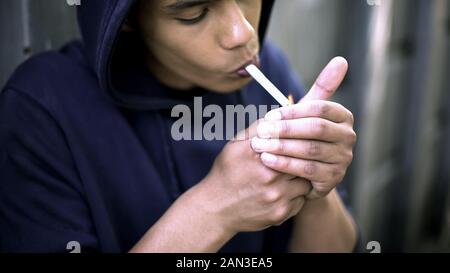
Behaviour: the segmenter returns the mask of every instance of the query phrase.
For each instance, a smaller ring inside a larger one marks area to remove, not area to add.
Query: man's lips
[[[258,67],[260,67],[260,62],[259,57],[257,54],[254,58],[246,63],[238,69],[235,72],[236,75],[243,78],[247,78],[251,77],[249,73],[247,72],[245,68],[249,65],[252,64]]]

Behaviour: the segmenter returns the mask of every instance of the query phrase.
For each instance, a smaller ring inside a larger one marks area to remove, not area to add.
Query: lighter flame
[[[291,93],[288,97],[289,105],[291,105],[295,104],[293,95]]]

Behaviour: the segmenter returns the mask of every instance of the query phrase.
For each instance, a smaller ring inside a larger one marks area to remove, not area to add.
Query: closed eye
[[[195,24],[203,20],[207,15],[209,11],[209,9],[208,8],[204,8],[199,16],[192,18],[177,18],[175,19],[184,24],[189,25]]]

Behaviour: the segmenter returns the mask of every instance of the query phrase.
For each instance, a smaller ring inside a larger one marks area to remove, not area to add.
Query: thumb
[[[330,99],[337,89],[341,84],[347,73],[348,69],[348,63],[345,58],[341,57],[336,57],[332,59],[322,71],[310,90],[303,98],[301,101],[302,102],[314,100],[326,100]]]

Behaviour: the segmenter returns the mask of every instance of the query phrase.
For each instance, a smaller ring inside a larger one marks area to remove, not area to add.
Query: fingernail
[[[282,120],[282,116],[280,111],[272,111],[268,113],[267,113],[265,117],[265,120],[268,121],[278,121]]]
[[[269,138],[274,134],[276,130],[275,126],[271,123],[267,122],[263,122],[259,124],[257,129],[258,135],[261,138]]]
[[[261,156],[262,161],[266,164],[270,165],[274,165],[277,161],[277,157],[274,155],[267,153],[263,153]]]

